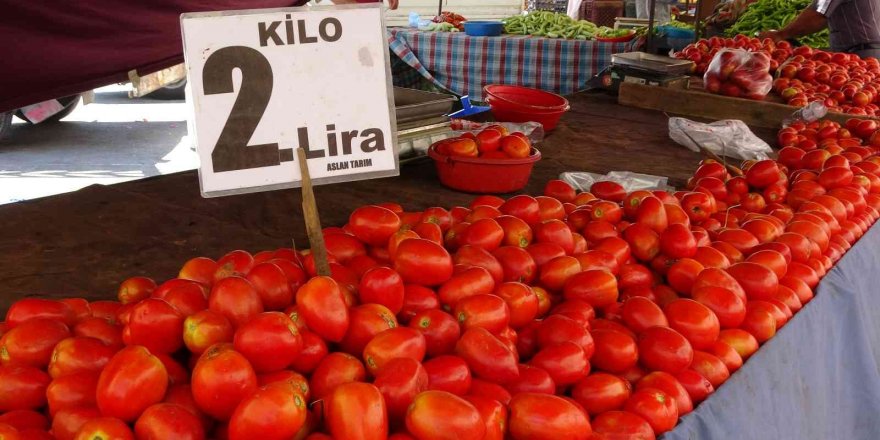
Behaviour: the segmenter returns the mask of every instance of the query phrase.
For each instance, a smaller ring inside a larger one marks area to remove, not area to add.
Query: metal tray
[[[627,53],[612,54],[612,64],[631,67],[637,69],[668,74],[686,74],[690,72],[694,63],[691,61],[683,60],[640,52],[631,52]]]
[[[454,96],[443,94],[404,88],[394,87],[394,95],[396,115],[398,124],[445,115],[451,111],[456,100]]]

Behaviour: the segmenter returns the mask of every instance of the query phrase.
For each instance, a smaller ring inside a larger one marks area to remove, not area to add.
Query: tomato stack
[[[702,75],[707,71],[711,62],[717,53],[724,49],[742,49],[751,52],[763,52],[770,56],[769,65],[770,74],[776,72],[777,68],[793,54],[793,47],[786,41],[774,42],[770,39],[760,39],[738,35],[734,38],[713,37],[706,39],[702,39],[687,46],[682,50],[674,54],[676,58],[689,60],[695,62],[695,73]]]
[[[779,78],[774,82],[774,89],[789,105],[801,107],[810,102],[821,101],[831,111],[857,115],[876,115],[880,110],[877,104],[880,98],[880,62],[875,58],[861,59],[857,54],[831,53],[803,46],[796,49],[793,56],[780,67],[778,73]]]
[[[471,132],[465,132],[459,137],[445,139],[434,144],[438,153],[445,156],[464,157],[479,157],[487,159],[519,159],[528,157],[531,153],[531,142],[527,136],[520,132],[509,133],[502,125],[492,125],[475,134]]]
[[[141,276],[123,281],[116,301],[23,299],[12,305],[0,330],[0,437],[10,439],[174,438],[283,439],[651,439],[667,431],[725,381],[810,300],[821,277],[880,215],[880,158],[870,142],[877,127],[854,120],[844,128],[829,122],[795,125],[780,131],[781,159],[743,163],[744,175],[735,177],[719,162],[701,163],[685,192],[625,191],[618,183],[602,182],[579,194],[563,181],[549,181],[542,196],[478,197],[470,205],[408,212],[395,203],[358,207],[344,227],[324,230],[332,275],[318,277],[312,253],[283,249],[255,253],[235,250],[216,261],[201,256],[185,263],[176,278],[158,284]]]

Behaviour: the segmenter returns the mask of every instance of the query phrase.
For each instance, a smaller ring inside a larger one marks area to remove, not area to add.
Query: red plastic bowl
[[[535,162],[541,159],[541,154],[537,149],[532,148],[530,157],[518,159],[488,159],[476,157],[457,157],[444,155],[436,152],[436,142],[428,149],[428,155],[434,160],[440,180],[443,185],[456,190],[475,193],[506,193],[516,191],[525,187],[528,182]]]
[[[492,112],[496,119],[503,122],[524,122],[533,121],[541,123],[545,131],[549,131],[555,128],[563,113],[570,109],[569,102],[562,96],[552,93],[527,87],[500,85],[488,85],[484,87],[484,92]]]

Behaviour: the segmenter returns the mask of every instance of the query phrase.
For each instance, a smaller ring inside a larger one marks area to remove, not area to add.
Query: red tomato
[[[418,438],[445,440],[483,440],[486,433],[486,428],[479,411],[469,402],[450,393],[439,391],[426,391],[416,396],[406,415],[406,426],[408,431]]]
[[[228,440],[244,440],[257,438],[269,440],[276,439],[280,440],[292,438],[305,424],[307,415],[306,403],[303,397],[293,389],[283,385],[275,384],[262,387],[252,394],[244,398],[237,406],[229,419],[228,430]]]
[[[334,352],[324,357],[314,370],[311,376],[309,385],[312,392],[313,401],[329,396],[332,391],[339,385],[344,383],[364,381],[366,376],[366,369],[359,359],[346,353]]]
[[[53,416],[60,410],[82,406],[96,406],[96,392],[99,375],[98,371],[92,372],[82,372],[70,374],[56,378],[50,383],[45,393],[49,408],[49,414]]]
[[[669,322],[669,327],[681,333],[691,344],[696,349],[706,349],[716,340],[720,331],[720,323],[714,312],[703,304],[690,299],[678,299],[667,304],[664,308],[664,312]]]
[[[336,282],[331,277],[319,276],[311,279],[296,292],[296,301],[299,311],[303,317],[309,329],[326,340],[334,342],[340,342],[346,333],[350,323],[349,311],[342,293]]]
[[[540,220],[540,209],[538,201],[533,197],[526,195],[516,195],[503,203],[499,208],[501,213],[519,218],[529,224],[537,224]]]
[[[679,417],[676,401],[660,390],[655,388],[644,388],[634,392],[624,407],[625,411],[630,412],[643,418],[648,422],[656,435],[672,430],[677,422]]]
[[[334,256],[340,263],[346,264],[356,257],[366,255],[366,249],[363,243],[353,235],[344,232],[340,233],[328,233],[324,232],[324,238],[325,246],[329,254]]]
[[[591,185],[590,192],[598,197],[598,198],[617,202],[622,202],[626,196],[626,192],[623,186],[618,183],[611,181],[599,181]]]
[[[567,386],[576,383],[588,375],[590,371],[590,365],[586,354],[581,346],[567,341],[556,345],[542,349],[533,357],[529,363],[530,365],[541,368],[548,372],[555,383],[560,386]]]
[[[562,247],[566,254],[570,255],[573,251],[574,247],[574,242],[572,232],[568,225],[559,220],[549,220],[535,226],[535,239],[539,242],[553,243]]]
[[[429,357],[433,357],[454,352],[455,345],[461,334],[461,328],[455,318],[451,315],[439,309],[432,309],[421,312],[413,317],[408,326],[421,332],[425,338],[426,344],[426,353]]]
[[[78,407],[59,411],[53,418],[51,430],[54,436],[59,440],[74,440],[78,431],[88,420],[100,417],[101,415],[98,409],[94,407]]]
[[[213,281],[213,276],[217,269],[217,263],[212,259],[204,257],[197,257],[187,261],[182,267],[179,272],[178,277],[182,279],[186,279],[194,281],[207,286],[211,285]]]
[[[676,373],[686,369],[690,364],[693,358],[693,348],[686,338],[672,328],[656,326],[645,330],[639,336],[638,348],[640,363],[649,370]]]
[[[510,312],[508,307],[504,300],[495,295],[478,294],[466,297],[459,300],[455,303],[454,309],[454,313],[463,330],[479,327],[484,328],[494,334],[498,333],[508,326],[510,317]]]
[[[655,436],[650,424],[646,420],[639,416],[629,412],[621,411],[610,411],[601,414],[592,421],[592,427],[594,434],[597,434],[599,439],[617,439],[642,440],[654,440]]]
[[[635,223],[623,230],[623,237],[629,245],[633,256],[642,261],[649,261],[655,257],[660,251],[660,236],[654,231],[647,226]]]
[[[571,391],[571,397],[584,408],[590,416],[595,416],[608,411],[620,409],[629,398],[632,391],[630,383],[618,376],[600,372],[591,374],[576,384]]]
[[[35,430],[45,430],[49,429],[49,419],[44,415],[36,411],[24,410],[13,410],[0,415],[0,423],[8,425],[20,431],[32,429]]]
[[[540,221],[544,221],[554,219],[563,219],[566,213],[563,204],[559,200],[552,198],[543,196],[535,197],[539,205],[539,209]]]
[[[234,336],[234,348],[248,360],[256,372],[260,373],[277,371],[288,367],[299,354],[302,348],[302,339],[292,320],[282,312],[265,312],[257,316],[237,329]]]
[[[743,365],[743,359],[736,350],[726,343],[721,341],[717,341],[708,349],[708,353],[715,355],[723,362],[731,374],[738,370]]]
[[[744,301],[738,296],[729,290],[722,287],[711,286],[707,286],[696,289],[692,292],[692,299],[707,307],[715,314],[720,328],[737,328],[741,324],[745,317],[746,310]]]
[[[638,360],[638,352],[636,343],[632,336],[624,332],[608,329],[595,329],[591,332],[595,346],[595,350],[593,355],[590,359],[593,366],[600,370],[618,374],[622,373],[636,365]]]
[[[744,361],[748,359],[752,354],[758,350],[759,346],[758,341],[751,334],[744,330],[740,329],[725,329],[720,332],[719,337],[719,341],[727,344],[734,348]]]
[[[453,260],[456,265],[464,265],[481,267],[485,269],[489,272],[496,284],[502,282],[504,275],[503,268],[497,258],[487,251],[479,247],[466,245],[459,248],[453,257]]]
[[[264,310],[259,294],[253,286],[244,278],[236,276],[229,276],[215,283],[209,295],[209,309],[225,316],[235,328],[243,324]]]
[[[504,240],[505,236],[505,231],[497,221],[492,218],[482,218],[471,223],[463,232],[460,237],[459,245],[470,245],[478,247],[488,251],[491,251],[499,247]]]
[[[429,377],[427,371],[418,361],[407,358],[399,358],[391,361],[377,374],[374,384],[383,396],[389,417],[395,420],[403,420],[407,409],[418,394],[428,389]]]
[[[186,318],[183,325],[183,340],[188,350],[197,355],[201,354],[211,346],[218,343],[233,342],[234,330],[229,320],[222,314],[209,310],[204,310]]]
[[[635,222],[645,225],[659,234],[664,232],[667,228],[669,224],[664,204],[656,197],[650,196],[642,199],[636,212],[635,218]]]
[[[338,386],[330,397],[326,407],[326,423],[333,437],[356,440],[385,440],[388,436],[388,417],[382,393],[375,385],[365,383],[353,382]]]
[[[161,298],[154,293],[155,298],[164,300],[179,311],[182,315],[186,317],[208,308],[208,302],[206,292],[202,286],[194,282],[187,281],[174,287],[169,288]],[[285,288],[289,289],[285,276],[281,274]]]
[[[424,368],[429,378],[427,389],[432,390],[436,390],[448,392],[456,395],[463,396],[469,392],[473,381],[470,370],[466,361],[458,356],[443,355],[424,362]]]
[[[353,235],[365,243],[375,246],[383,246],[387,243],[389,238],[400,228],[401,224],[400,218],[392,211],[385,208],[373,205],[369,205],[358,208],[350,215],[348,225]]]
[[[599,250],[592,250],[585,252],[579,253],[572,255],[579,260],[582,271],[591,270],[605,270],[617,276],[620,271],[620,265],[615,257],[607,252]]]
[[[572,202],[575,198],[576,195],[575,190],[570,184],[562,180],[551,180],[544,186],[544,195],[546,196],[555,198],[563,202]]]
[[[200,410],[217,419],[223,421],[227,421],[241,400],[255,391],[257,387],[257,381],[255,372],[244,356],[234,350],[231,344],[218,344],[213,346],[201,355],[193,370],[192,377],[192,394]]]
[[[636,385],[636,390],[641,390],[647,388],[653,388],[661,391],[675,401],[676,406],[679,416],[683,416],[693,410],[693,403],[687,391],[677,379],[671,374],[657,371],[649,374],[640,379]]]
[[[51,380],[46,373],[36,368],[19,365],[1,365],[0,370],[0,413],[15,410],[33,410],[43,407],[46,403],[46,390]]]
[[[96,397],[97,406],[104,415],[118,418],[128,421],[133,421],[150,405],[160,402],[163,398],[168,385],[168,374],[162,362],[145,348],[141,346],[131,346],[117,352],[101,372],[97,386]]]
[[[434,286],[442,284],[452,276],[453,270],[452,258],[446,250],[438,244],[425,239],[411,239],[401,242],[393,261],[393,266],[406,283],[418,284],[425,286]]]
[[[206,438],[201,420],[188,409],[181,405],[169,403],[159,403],[151,406],[144,411],[135,424],[135,433],[138,439],[161,438],[187,440],[198,440]]]
[[[626,326],[634,332],[639,333],[651,327],[658,326],[668,327],[669,323],[661,308],[655,303],[649,299],[644,297],[634,297],[626,300],[623,304],[621,311],[622,319]]]
[[[152,279],[144,277],[137,276],[128,279],[122,282],[118,290],[117,296],[120,303],[124,304],[135,303],[150,297],[151,293],[156,289],[157,285]]]
[[[543,267],[548,262],[556,258],[565,256],[565,252],[562,247],[554,243],[533,243],[525,249],[532,258],[533,262],[539,267]]]
[[[566,341],[574,342],[583,348],[588,357],[592,356],[594,351],[594,343],[590,334],[584,326],[573,319],[560,315],[551,315],[542,321],[538,328],[537,335],[538,344],[540,348],[545,348],[553,346]]]
[[[493,251],[492,255],[498,260],[502,267],[503,273],[503,281],[513,281],[525,283],[530,283],[535,278],[537,271],[537,265],[531,254],[524,249],[510,246],[504,246]]]
[[[476,376],[489,381],[499,383],[505,383],[515,379],[518,375],[517,360],[516,354],[511,351],[504,343],[483,328],[473,328],[464,332],[456,345],[456,354],[465,360]]]
[[[340,343],[342,350],[350,354],[357,356],[361,355],[366,344],[375,336],[385,330],[396,327],[398,324],[394,314],[386,307],[380,304],[371,303],[354,307],[349,310],[350,323],[345,336]]]
[[[494,294],[501,298],[508,306],[510,318],[509,323],[510,327],[516,329],[520,328],[528,323],[536,317],[538,312],[538,299],[533,290],[527,285],[517,282],[507,282],[496,285]]]
[[[603,270],[587,270],[580,272],[576,272],[565,280],[563,293],[567,300],[577,299],[585,301],[595,308],[599,308],[608,306],[616,302],[619,294],[618,289],[617,280],[614,275],[607,271]],[[577,264],[578,269],[581,266]]]
[[[429,288],[413,284],[406,284],[404,288],[404,304],[402,309],[398,316],[399,321],[403,324],[408,322],[417,314],[423,311],[440,308],[439,299],[433,290]]]
[[[558,291],[562,290],[569,278],[581,272],[580,262],[575,258],[568,256],[560,256],[548,261],[543,265],[539,265],[540,271],[539,279],[542,286],[552,291]]]
[[[709,381],[716,389],[728,379],[730,374],[725,364],[716,356],[702,351],[696,350],[694,353],[694,360],[689,368],[699,373]]]
[[[81,337],[91,337],[99,340],[114,350],[121,349],[124,344],[122,340],[121,327],[110,323],[106,319],[93,317],[85,319],[78,323],[73,329],[74,336]]]
[[[232,276],[245,277],[254,265],[254,260],[252,255],[246,251],[240,250],[234,250],[221,257],[217,262],[217,267],[213,277],[214,284],[223,279]]]
[[[513,397],[509,405],[510,414],[509,419],[509,432],[512,438],[518,439],[547,440],[563,439],[578,440],[585,440],[590,439],[592,432],[588,417],[583,410],[564,398],[552,395],[535,393],[521,393]]]
[[[471,395],[464,398],[478,410],[486,428],[484,440],[503,440],[507,431],[508,419],[508,414],[506,405],[492,398],[481,396],[475,396]]]
[[[184,316],[175,308],[162,299],[149,298],[134,305],[131,310],[130,319],[123,329],[123,339],[127,345],[142,345],[152,353],[172,353],[183,347],[183,328]]]
[[[402,309],[404,300],[404,285],[403,280],[399,274],[393,270],[387,267],[377,267],[366,272],[361,279],[358,290],[358,294],[362,303],[374,303],[383,305],[396,314]]]
[[[732,292],[744,302],[747,300],[745,292],[735,278],[722,269],[710,268],[706,268],[699,274],[694,282],[692,292],[704,287],[720,287],[728,290]]]
[[[294,292],[291,288],[288,278],[284,271],[279,266],[272,262],[267,262],[256,265],[248,274],[247,279],[256,290],[260,297],[263,305],[266,310],[282,310],[293,302],[293,298]]]
[[[528,365],[519,364],[519,377],[515,380],[504,385],[512,396],[522,393],[537,393],[554,394],[556,391],[556,385],[549,373],[541,368]]]
[[[764,343],[775,335],[777,326],[777,321],[771,312],[763,309],[753,308],[747,306],[747,310],[745,318],[740,328],[754,336],[758,343]]]
[[[697,244],[693,235],[688,227],[680,224],[673,224],[663,232],[660,238],[660,250],[666,255],[672,258],[689,258],[695,256],[697,249]]]
[[[420,362],[424,359],[426,351],[426,341],[423,335],[417,330],[407,327],[396,327],[384,331],[375,336],[365,347],[363,353],[364,362],[368,370],[374,375],[384,367],[391,360],[397,358],[410,358]]]
[[[86,421],[80,428],[75,437],[75,440],[134,440],[134,436],[128,425],[121,419],[112,417],[98,417]]]
[[[10,329],[0,337],[0,365],[22,365],[45,369],[50,362],[55,345],[70,336],[69,328],[64,323],[48,318],[34,318],[26,321]]]

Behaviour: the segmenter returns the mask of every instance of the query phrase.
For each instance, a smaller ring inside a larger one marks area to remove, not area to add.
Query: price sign
[[[295,149],[304,148],[309,172],[314,185],[398,175],[396,127],[388,50],[381,4],[316,8],[294,8],[183,14],[181,21],[189,86],[188,98],[192,111],[191,126],[201,163],[199,171],[202,195],[208,197],[300,186],[302,179]]]

